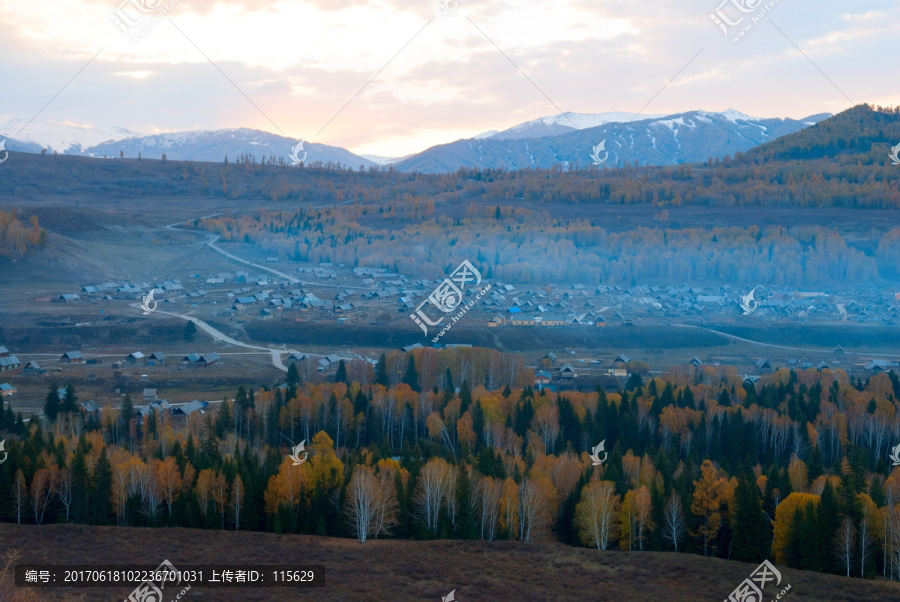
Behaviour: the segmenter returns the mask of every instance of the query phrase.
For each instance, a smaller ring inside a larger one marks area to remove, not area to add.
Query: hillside
[[[352,540],[309,536],[243,532],[201,531],[176,528],[151,530],[53,525],[40,527],[0,524],[0,534],[5,550],[19,550],[21,563],[158,564],[166,558],[174,565],[217,563],[324,565],[328,586],[313,589],[191,588],[190,601],[330,600],[335,602],[363,600],[439,600],[455,588],[458,602],[512,600],[590,600],[607,601],[664,600],[675,602],[725,599],[757,566],[752,564],[675,553],[621,553],[569,547],[551,543],[368,540],[364,545]],[[780,567],[784,584],[791,584],[788,600],[839,600],[847,602],[878,602],[898,599],[900,588],[896,583],[854,580]],[[130,589],[52,589],[53,600],[121,600]],[[765,591],[767,595],[776,590],[770,585]]]
[[[520,125],[485,139],[462,140],[433,147],[396,163],[398,170],[430,173],[449,172],[462,167],[502,169],[523,169],[548,168],[561,164],[576,168],[590,166],[592,149],[604,139],[609,155],[603,166],[612,167],[635,164],[644,165],[674,165],[703,162],[711,157],[719,158],[748,150],[758,145],[801,130],[812,124],[791,119],[759,119],[734,111],[720,112],[692,111],[680,114],[650,118],[640,117],[634,121],[612,114],[608,123],[596,116],[601,125],[576,130],[564,118],[538,120]],[[592,122],[575,115],[570,123],[588,125]]]
[[[866,105],[858,105],[833,118],[822,121],[809,128],[769,142],[747,152],[746,160],[785,161],[812,160],[819,159],[844,161],[848,159],[861,158],[871,159],[876,165],[887,157],[887,152],[882,150],[900,142],[900,108],[874,110]]]

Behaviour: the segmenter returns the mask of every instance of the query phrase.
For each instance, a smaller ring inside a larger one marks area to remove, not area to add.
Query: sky
[[[821,112],[837,113],[856,104],[900,105],[896,34],[900,29],[900,4],[894,0],[815,1],[779,0],[549,0],[475,2],[471,0],[296,0],[275,2],[194,0],[5,0],[0,17],[0,54],[0,122],[33,118],[108,129],[117,126],[144,133],[247,127],[345,148],[358,153],[394,157],[560,112],[597,113],[615,111],[669,114],[698,109],[713,111],[733,109],[755,116],[800,118]]]

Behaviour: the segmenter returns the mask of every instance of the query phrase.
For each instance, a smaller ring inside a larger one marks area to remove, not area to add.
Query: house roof
[[[152,353],[151,352],[150,359],[159,360],[163,360],[165,359],[165,355],[161,352],[157,351]]]
[[[89,412],[94,412],[99,410],[94,400],[87,400],[89,401],[80,402],[79,405],[84,411]]]
[[[9,366],[17,366],[21,363],[16,356],[12,355],[7,357],[0,357],[0,366],[4,367]]]
[[[181,360],[184,361],[191,362],[195,362],[200,359],[200,354],[192,353],[187,355]]]
[[[212,353],[207,353],[200,356],[197,360],[203,363],[210,363],[221,360],[219,354],[214,352],[210,352]]]
[[[78,351],[68,351],[63,354],[64,359],[65,358],[70,359],[79,359],[83,358],[82,352]]]
[[[198,411],[203,412],[208,406],[208,402],[197,400],[173,408],[173,412],[177,412],[186,415],[190,415]]]
[[[0,384],[0,391],[10,391],[15,390],[15,387],[11,385],[8,383],[4,383]]]
[[[131,353],[127,356],[136,359],[141,359],[145,357],[145,356],[142,352],[139,351]]]

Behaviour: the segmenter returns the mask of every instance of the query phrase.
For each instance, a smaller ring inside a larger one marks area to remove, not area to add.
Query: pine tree
[[[300,378],[296,363],[292,361],[289,365],[286,379],[286,383],[290,387],[297,387],[300,383]]]
[[[243,411],[247,410],[249,406],[249,400],[246,389],[243,385],[240,385],[235,395],[234,400],[235,406]]]
[[[419,376],[416,368],[414,355],[409,354],[409,360],[403,377],[402,382],[410,386],[411,390],[418,392],[420,391],[419,382]]]
[[[831,572],[840,572],[840,568],[831,543],[842,521],[839,498],[829,480],[826,480],[817,509],[819,531],[824,550],[823,557],[824,570]]]
[[[389,384],[386,365],[386,357],[384,353],[382,353],[375,367],[375,383],[387,387]]]
[[[459,396],[461,404],[460,409],[460,414],[464,413],[468,408],[472,401],[472,397],[470,388],[468,383],[465,379],[460,386]]]
[[[477,538],[477,531],[474,516],[471,510],[472,494],[472,489],[471,482],[469,478],[468,471],[465,466],[461,466],[459,470],[459,475],[457,480],[456,501],[456,507],[458,515],[456,522],[457,537],[461,539],[469,540]]]
[[[455,394],[455,387],[450,369],[451,368],[447,367],[445,372],[444,381],[444,385],[443,390],[451,394]]]
[[[336,383],[347,383],[347,372],[345,363],[343,359],[340,360],[334,378]]]
[[[185,341],[192,342],[196,338],[197,332],[197,328],[195,324],[192,320],[189,320],[185,326],[183,333],[183,338]]]
[[[732,545],[730,559],[740,561],[758,563],[767,557],[771,536],[767,521],[763,512],[761,497],[757,486],[752,479],[752,474],[747,474],[739,479],[735,494],[735,507],[733,523],[734,531],[734,537]]]
[[[78,399],[73,385],[67,385],[65,395],[60,407],[60,413],[73,413],[78,411],[78,407],[77,403]]]
[[[129,393],[126,393],[120,410],[120,422],[122,423],[124,430],[124,437],[130,446],[132,442],[131,423],[134,418],[134,407]]]
[[[93,523],[103,525],[108,523],[111,512],[112,490],[112,469],[104,447],[100,452],[94,471],[92,493],[91,497],[92,501],[91,505],[93,518]]]
[[[51,422],[55,422],[61,410],[61,401],[58,392],[58,388],[56,383],[51,384],[50,389],[46,397],[43,413]]]

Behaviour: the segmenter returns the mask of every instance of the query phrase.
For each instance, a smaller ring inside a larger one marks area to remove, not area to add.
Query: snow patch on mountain
[[[59,153],[78,153],[85,149],[107,141],[115,141],[137,136],[141,134],[119,127],[98,127],[45,120],[29,120],[22,118],[17,118],[0,125],[0,137],[10,137],[23,142],[29,142]]]

